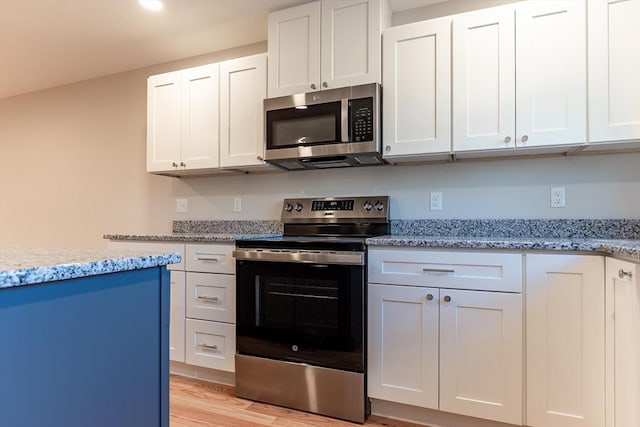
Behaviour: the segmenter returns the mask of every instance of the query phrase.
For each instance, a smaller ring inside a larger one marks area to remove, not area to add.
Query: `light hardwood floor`
[[[308,426],[355,427],[361,425],[299,411],[258,403],[235,397],[234,388],[179,376],[171,375],[170,380],[170,427],[234,427],[267,426],[299,427]],[[370,416],[364,426],[417,427],[415,424],[373,416]]]

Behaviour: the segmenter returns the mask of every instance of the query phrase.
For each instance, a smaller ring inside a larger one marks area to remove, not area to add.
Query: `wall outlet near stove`
[[[552,187],[550,194],[550,204],[551,208],[565,208],[565,187]]]
[[[430,192],[430,200],[429,209],[433,211],[438,210],[442,210],[443,208],[443,199],[442,192]]]

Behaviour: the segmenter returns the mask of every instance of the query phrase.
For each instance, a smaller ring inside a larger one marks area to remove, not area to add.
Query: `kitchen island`
[[[165,265],[180,262],[180,254],[153,254],[129,251],[58,249],[0,249],[0,413],[0,425],[28,427],[37,426],[168,426],[168,356],[169,278]]]

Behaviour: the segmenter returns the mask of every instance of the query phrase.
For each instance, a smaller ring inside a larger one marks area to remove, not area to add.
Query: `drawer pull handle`
[[[219,263],[219,259],[214,257],[210,257],[196,256],[196,260],[199,261],[215,263]]]
[[[632,278],[632,272],[630,271],[625,271],[622,269],[621,268],[618,272],[618,276],[621,280],[622,279],[626,277]]]
[[[220,298],[216,297],[202,296],[198,296],[197,299],[200,300],[207,302],[218,302]]]
[[[445,302],[449,302],[451,301],[451,297],[447,295],[448,296],[446,296],[443,298]]]
[[[456,271],[453,269],[447,269],[429,268],[423,268],[422,271],[424,272],[443,273],[453,273]]]
[[[432,301],[434,297],[433,296],[432,294],[427,294],[426,298],[428,301]]]
[[[206,344],[201,344],[197,346],[205,351],[217,351],[218,349],[217,345],[210,346]]]

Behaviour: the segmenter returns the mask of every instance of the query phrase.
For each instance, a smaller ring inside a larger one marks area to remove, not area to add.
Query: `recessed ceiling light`
[[[163,5],[161,0],[138,0],[139,4],[146,9],[154,11],[159,11],[163,9]]]

